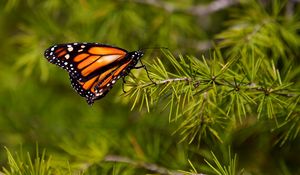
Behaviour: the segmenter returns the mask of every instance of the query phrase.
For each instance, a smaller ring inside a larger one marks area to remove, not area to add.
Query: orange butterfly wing
[[[71,43],[69,44],[62,44],[53,46],[49,48],[45,52],[45,56],[48,61],[68,71],[72,86],[76,90],[78,94],[86,98],[87,102],[91,104],[96,100],[101,98],[105,96],[113,86],[118,79],[127,75],[130,71],[136,65],[138,61],[144,54],[140,51],[128,52],[123,49],[102,44],[94,43]]]

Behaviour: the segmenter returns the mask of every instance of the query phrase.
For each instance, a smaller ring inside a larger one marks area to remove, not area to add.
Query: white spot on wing
[[[68,51],[70,52],[73,51],[73,47],[68,47]]]
[[[68,55],[67,53],[65,56],[66,59],[69,59],[70,57],[69,53]]]

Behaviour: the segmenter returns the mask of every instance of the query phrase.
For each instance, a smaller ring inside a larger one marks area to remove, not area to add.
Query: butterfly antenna
[[[171,50],[169,48],[165,47],[150,47],[146,48],[140,48],[139,50],[143,51],[148,50]]]

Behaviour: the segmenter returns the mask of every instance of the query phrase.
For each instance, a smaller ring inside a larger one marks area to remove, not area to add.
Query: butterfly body
[[[68,72],[71,81],[71,85],[80,96],[85,97],[88,103],[91,104],[96,100],[105,96],[117,81],[119,79],[126,76],[136,65],[143,55],[143,51],[137,51],[129,52],[124,49],[103,44],[95,43],[69,43],[65,44],[60,44],[50,47],[46,50],[44,55],[49,62],[55,64],[64,69]]]

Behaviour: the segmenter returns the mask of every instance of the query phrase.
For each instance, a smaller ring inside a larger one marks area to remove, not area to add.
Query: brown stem
[[[116,155],[109,155],[104,158],[105,163],[106,162],[110,162],[125,163],[133,165],[139,167],[143,168],[150,171],[164,175],[183,175],[185,174],[178,171],[168,169],[152,163],[150,163],[139,161],[135,161],[127,157],[120,156]],[[191,174],[190,172],[190,175],[205,175],[201,173],[199,174]]]
[[[200,5],[187,9],[179,9],[172,4],[159,0],[135,0],[135,2],[143,4],[151,5],[156,7],[161,8],[168,12],[172,13],[176,11],[185,13],[200,17],[200,16],[207,15],[226,8],[236,4],[238,3],[238,0],[216,0],[206,5]]]

